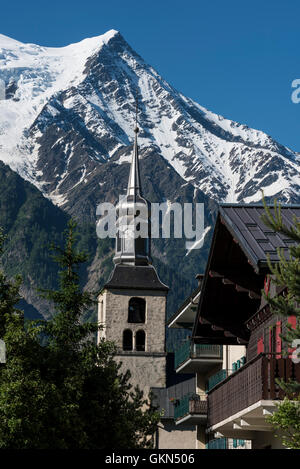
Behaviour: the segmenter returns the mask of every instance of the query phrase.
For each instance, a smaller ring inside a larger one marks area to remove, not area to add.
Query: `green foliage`
[[[291,348],[294,340],[300,339],[300,229],[300,223],[295,216],[293,226],[286,226],[283,221],[280,205],[274,204],[274,215],[264,201],[265,213],[263,217],[264,223],[274,231],[282,234],[294,242],[290,247],[288,257],[282,249],[278,249],[279,263],[274,266],[268,258],[269,268],[273,277],[273,281],[280,287],[287,287],[287,295],[283,296],[279,295],[272,298],[268,295],[264,295],[271,307],[273,313],[282,315],[283,317],[296,316],[297,324],[295,330],[287,323],[287,332],[282,338]],[[282,403],[279,404],[277,410],[269,419],[276,429],[282,432],[282,441],[284,446],[300,449],[300,383],[292,380],[287,383],[279,382],[279,384],[285,392],[287,396]]]
[[[75,222],[69,221],[64,246],[53,246],[55,253],[54,258],[59,266],[58,289],[44,289],[42,295],[53,303],[55,312],[49,321],[28,322],[24,328],[24,320],[22,312],[15,309],[14,305],[19,299],[20,279],[8,282],[3,273],[0,277],[0,331],[5,341],[7,349],[7,362],[0,370],[0,448],[66,448],[70,449],[131,448],[151,447],[153,434],[156,429],[160,416],[144,397],[139,389],[132,390],[129,383],[130,373],[121,374],[119,365],[114,360],[115,349],[113,344],[104,341],[96,345],[93,337],[100,327],[95,323],[81,321],[84,311],[94,305],[94,299],[90,293],[82,291],[79,279],[80,266],[86,261],[86,255],[76,249]],[[0,241],[4,239],[1,233]]]
[[[290,400],[286,397],[277,407],[277,411],[271,416],[266,419],[274,426],[276,430],[283,431],[282,441],[282,445],[290,449],[300,449],[300,397]]]
[[[19,290],[21,282],[20,278],[9,281],[4,274],[0,271],[0,337],[5,341],[7,362],[1,365],[0,372],[0,448],[20,447],[29,448],[34,440],[42,447],[40,428],[41,417],[45,422],[45,407],[43,403],[45,398],[51,391],[51,387],[41,379],[40,372],[36,366],[36,353],[41,350],[36,338],[37,330],[31,329],[27,331],[24,328],[24,322],[23,313],[13,307],[20,299]],[[3,251],[4,236],[0,231],[0,255]]]

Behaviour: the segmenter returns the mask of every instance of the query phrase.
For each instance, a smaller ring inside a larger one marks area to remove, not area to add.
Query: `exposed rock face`
[[[131,48],[117,31],[110,31],[104,35],[57,49],[22,43],[0,35],[0,79],[6,83],[6,99],[0,102],[0,159],[20,175],[20,180],[4,166],[0,166],[0,178],[2,182],[0,221],[11,238],[4,259],[7,272],[15,275],[19,267],[25,279],[24,297],[46,317],[51,313],[37,296],[36,289],[41,278],[44,286],[54,287],[56,271],[45,259],[45,250],[41,244],[49,238],[49,216],[52,232],[59,242],[67,217],[65,212],[77,218],[82,225],[92,223],[88,232],[83,231],[83,237],[91,256],[83,283],[90,289],[97,290],[106,280],[112,266],[111,243],[98,248],[94,227],[97,203],[106,201],[115,203],[119,195],[126,190],[135,126],[135,101],[137,93],[139,104],[138,120],[142,183],[145,195],[151,202],[203,202],[205,206],[206,226],[212,226],[217,202],[260,202],[262,188],[268,197],[275,197],[284,202],[300,202],[300,158],[298,154],[281,145],[264,133],[224,118],[209,111],[177,91],[171,86]],[[203,248],[186,253],[184,240],[153,240],[152,253],[161,278],[170,288],[168,299],[169,315],[197,283],[192,284],[193,275],[204,270],[212,230],[209,231]],[[29,181],[57,206],[47,204],[41,194],[29,185]]]
[[[117,164],[125,174],[123,164],[129,161],[134,127],[136,93],[139,101],[139,144],[145,155],[153,154],[151,177],[159,170],[169,190],[168,199],[174,199],[174,191],[169,177],[171,166],[179,175],[182,185],[188,183],[216,201],[237,202],[252,202],[261,200],[260,188],[264,188],[266,196],[276,196],[284,202],[299,202],[300,159],[298,154],[281,145],[265,134],[212,113],[178,92],[159,76],[157,72],[136,54],[117,31],[110,31],[104,35],[62,48],[49,48],[26,44],[1,36],[0,75],[7,85],[6,101],[0,102],[0,158],[36,186],[55,203],[71,213],[79,210],[83,218],[94,219],[96,203],[119,193],[119,180],[111,178]]]

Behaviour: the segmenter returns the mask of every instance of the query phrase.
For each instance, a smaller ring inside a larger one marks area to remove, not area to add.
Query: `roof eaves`
[[[198,286],[186,299],[177,310],[168,320],[165,324],[169,327],[171,323],[173,323],[180,314],[191,304],[192,304],[196,297],[199,295],[201,290],[201,286]]]
[[[199,317],[203,301],[203,297],[207,282],[208,274],[209,273],[212,256],[213,251],[217,236],[220,223],[221,222],[220,218],[220,214],[218,211],[218,213],[213,231],[213,235],[210,248],[204,276],[202,282],[201,286],[201,290],[196,314],[193,328],[192,333],[192,337],[195,337],[197,328],[197,324],[199,320]]]

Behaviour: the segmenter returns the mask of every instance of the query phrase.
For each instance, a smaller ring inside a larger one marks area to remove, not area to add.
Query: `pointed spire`
[[[127,195],[131,195],[133,196],[137,195],[141,195],[141,187],[139,167],[138,146],[137,140],[137,136],[139,129],[137,125],[138,106],[138,102],[137,91],[136,93],[136,111],[135,126],[134,133],[135,131],[135,136],[133,152],[130,171],[128,184]]]
[[[150,204],[142,195],[139,168],[138,148],[137,137],[139,130],[137,125],[138,105],[136,96],[135,138],[134,141],[133,152],[128,184],[127,194],[121,198],[117,207],[117,216],[116,253],[114,259],[115,264],[142,266],[148,266],[151,262],[151,227],[150,223],[151,209]],[[133,234],[132,230],[136,230]]]
[[[139,164],[138,152],[137,135],[139,130],[137,126],[135,129],[135,137],[134,146],[131,164],[129,179],[128,184],[127,195],[131,195],[133,196],[137,195],[141,195],[141,185],[140,181]]]

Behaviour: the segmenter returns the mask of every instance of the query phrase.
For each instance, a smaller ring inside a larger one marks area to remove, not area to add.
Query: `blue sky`
[[[102,34],[111,28],[119,30],[132,47],[169,82],[180,91],[216,113],[266,132],[283,144],[300,152],[300,105],[291,102],[292,81],[300,77],[299,53],[300,25],[300,0],[279,1],[275,0],[253,0],[246,2],[234,0],[184,0],[153,0],[149,1],[139,0],[80,0],[54,0],[47,2],[32,0],[23,1],[1,2],[0,32],[21,41],[50,46],[60,46],[79,41],[84,38]]]

